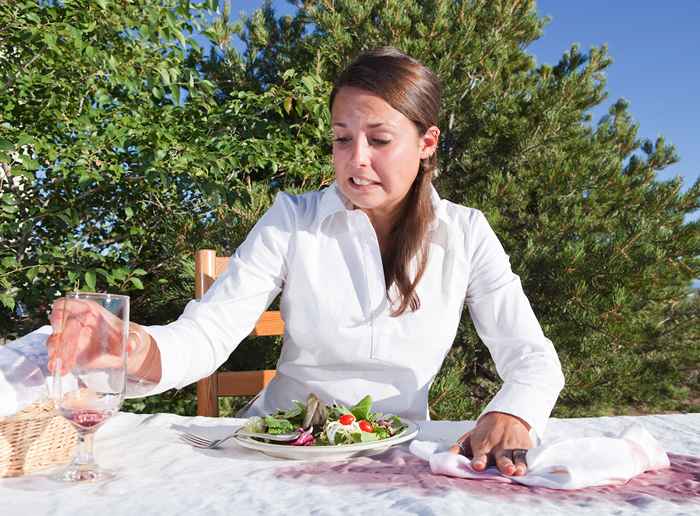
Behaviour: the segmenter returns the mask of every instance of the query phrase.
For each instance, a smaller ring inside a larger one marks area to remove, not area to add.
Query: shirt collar
[[[435,216],[434,220],[430,222],[429,229],[433,230],[438,226],[439,221],[448,222],[447,217],[445,206],[437,191],[431,183],[431,203],[432,203]]]
[[[318,222],[322,223],[326,218],[339,212],[352,210],[354,205],[340,192],[335,181],[330,186],[323,191],[318,214]],[[429,227],[431,230],[436,228],[439,221],[446,221],[446,213],[444,205],[435,188],[431,184],[431,201],[435,215],[435,219],[431,223]]]
[[[324,220],[335,213],[353,209],[352,204],[347,199],[339,190],[335,181],[323,191],[319,207],[318,216],[318,222],[322,224]]]

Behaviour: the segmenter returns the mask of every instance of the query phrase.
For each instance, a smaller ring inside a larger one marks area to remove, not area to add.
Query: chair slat
[[[284,323],[282,319],[280,311],[265,311],[258,321],[251,335],[256,336],[278,336],[284,334]]]
[[[235,371],[219,372],[217,376],[218,388],[217,392],[219,396],[248,396],[258,394],[276,374],[276,370],[262,370],[260,371]]]
[[[219,415],[218,396],[244,396],[255,395],[266,386],[276,374],[276,370],[261,370],[259,371],[237,371],[217,372],[197,382],[197,415],[215,417]],[[200,299],[213,283],[217,277],[227,269],[229,261],[228,257],[217,257],[214,250],[205,249],[196,251],[195,258],[195,298]],[[262,314],[251,334],[253,336],[278,336],[284,334],[284,324],[279,311],[269,311]]]

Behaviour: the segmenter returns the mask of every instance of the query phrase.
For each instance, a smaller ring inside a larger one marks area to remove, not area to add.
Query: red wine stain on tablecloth
[[[373,490],[382,490],[394,487],[408,488],[423,496],[439,496],[447,491],[458,490],[478,496],[504,500],[552,503],[592,504],[596,502],[629,504],[642,508],[657,499],[680,504],[700,504],[700,458],[673,454],[669,454],[671,465],[669,469],[648,472],[638,476],[623,485],[596,487],[567,491],[532,487],[489,480],[472,480],[433,475],[427,463],[404,450],[396,448],[379,455],[358,458],[348,462],[327,462],[307,463],[282,467],[276,470],[277,478],[307,482],[311,481],[315,484],[355,486]]]

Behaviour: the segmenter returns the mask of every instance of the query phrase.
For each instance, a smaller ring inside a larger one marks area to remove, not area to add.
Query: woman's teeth
[[[354,177],[351,177],[351,181],[355,184],[359,186],[363,186],[370,185],[371,183],[371,181]]]

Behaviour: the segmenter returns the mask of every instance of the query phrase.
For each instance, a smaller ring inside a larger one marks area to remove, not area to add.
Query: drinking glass
[[[126,382],[126,356],[129,320],[129,297],[120,295],[76,292],[68,294],[53,307],[60,312],[55,316],[61,323],[58,329],[54,326],[54,336],[58,339],[61,352],[54,365],[52,389],[60,414],[73,424],[78,434],[78,446],[73,461],[54,477],[68,482],[90,482],[114,478],[114,473],[97,466],[93,453],[93,437],[98,428],[110,417],[118,412],[124,397]]]

